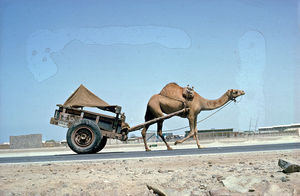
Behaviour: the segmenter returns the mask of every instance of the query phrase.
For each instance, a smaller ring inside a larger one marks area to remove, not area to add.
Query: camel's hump
[[[169,83],[166,85],[165,86],[162,90],[168,88],[183,88],[181,87],[176,83],[174,82],[171,83]]]
[[[181,87],[177,84],[173,82],[168,84],[161,90],[159,94],[165,96],[173,98],[181,99],[183,98],[182,94],[183,92],[183,88]]]

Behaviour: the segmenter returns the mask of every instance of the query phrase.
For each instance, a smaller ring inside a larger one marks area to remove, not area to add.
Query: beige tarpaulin
[[[66,106],[78,108],[79,107],[96,107],[100,109],[106,110],[114,112],[116,106],[114,106],[110,105],[98,97],[81,84],[73,94],[67,99],[63,105]]]

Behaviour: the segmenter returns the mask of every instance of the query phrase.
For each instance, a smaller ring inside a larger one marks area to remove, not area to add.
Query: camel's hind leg
[[[148,146],[147,144],[146,137],[146,132],[149,127],[149,125],[146,125],[142,130],[142,132],[141,132],[144,143],[145,149],[147,151],[151,151]]]
[[[151,106],[149,106],[149,102],[146,110],[145,118],[145,122],[146,122],[155,118],[155,114],[154,114],[152,109]],[[147,151],[151,151],[148,146],[147,144],[146,137],[146,133],[150,125],[146,125],[142,130],[141,134],[142,134],[143,139],[146,152]],[[150,102],[152,100],[148,101]]]
[[[162,131],[163,121],[159,121],[157,124],[157,133],[161,138],[163,142],[164,142],[167,147],[167,150],[173,150],[166,141],[162,133]]]

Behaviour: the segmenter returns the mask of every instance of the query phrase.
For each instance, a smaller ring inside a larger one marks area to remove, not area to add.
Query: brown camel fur
[[[175,83],[169,83],[161,90],[160,94],[156,94],[151,97],[147,105],[147,108],[145,116],[145,122],[161,116],[175,112],[187,107],[189,108],[189,113],[178,115],[184,118],[188,118],[189,121],[190,131],[187,137],[184,138],[175,142],[175,145],[182,143],[186,140],[192,136],[195,136],[196,141],[198,148],[201,148],[198,137],[197,122],[197,116],[201,111],[206,110],[211,110],[216,109],[222,106],[231,100],[235,100],[237,97],[245,94],[244,91],[231,89],[226,91],[221,97],[215,100],[209,100],[201,97],[198,93],[194,92],[194,97],[190,100],[184,98],[183,95],[184,88],[181,87]],[[157,124],[157,133],[161,138],[166,145],[168,150],[172,150],[162,134],[163,121],[159,121]],[[146,132],[150,125],[143,127],[142,134],[146,151],[150,151],[147,144],[146,139]]]

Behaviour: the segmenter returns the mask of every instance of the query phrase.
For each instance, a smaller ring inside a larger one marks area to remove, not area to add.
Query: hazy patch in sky
[[[105,45],[120,44],[141,45],[145,44],[156,43],[168,48],[174,49],[175,48],[189,48],[191,44],[191,38],[182,30],[174,28],[155,26],[139,26],[121,27],[111,26],[113,27],[93,28],[65,29],[61,29],[52,31],[48,30],[40,30],[32,34],[27,41],[27,55],[28,67],[33,74],[35,79],[40,82],[54,75],[57,71],[57,67],[52,59],[51,55],[60,51],[70,42],[76,40],[80,41],[86,44],[100,44]]]
[[[298,25],[300,29],[300,1],[298,1],[298,7],[297,11],[298,15]]]
[[[263,36],[260,32],[254,31],[247,31],[239,40],[238,47],[239,51],[240,61],[240,71],[237,77],[237,83],[241,89],[247,93],[243,98],[243,102],[248,103],[245,105],[240,105],[239,125],[244,125],[249,123],[248,129],[254,130],[255,129],[265,122],[265,108],[264,85],[264,78],[263,76],[266,64],[265,40]]]
[[[299,65],[296,65],[294,77],[295,81],[295,90],[294,95],[295,93],[294,104],[294,108],[295,106],[294,113],[294,122],[296,123],[300,121],[300,76],[299,78],[300,72],[300,57],[298,56],[296,57],[297,62],[295,62]],[[298,1],[298,7],[297,11],[298,15],[298,27],[300,30],[300,1]],[[300,39],[298,36],[298,45],[296,49],[298,51],[300,51],[300,47],[299,45]]]

